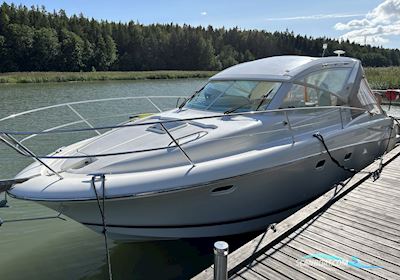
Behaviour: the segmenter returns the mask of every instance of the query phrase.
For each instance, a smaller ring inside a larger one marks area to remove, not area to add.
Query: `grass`
[[[135,80],[158,79],[171,79],[194,78],[208,78],[217,72],[211,71],[168,71],[143,71],[123,72],[119,71],[99,72],[24,72],[0,73],[0,83],[35,83],[58,82],[81,81],[94,81],[117,80]],[[375,89],[400,88],[400,67],[368,67],[364,70],[372,88]]]
[[[107,72],[22,72],[0,73],[0,83],[36,83],[59,82],[82,81],[94,81],[117,80],[135,80],[158,79],[171,79],[194,78],[208,78],[217,72],[210,71],[132,71],[130,72],[111,71]]]

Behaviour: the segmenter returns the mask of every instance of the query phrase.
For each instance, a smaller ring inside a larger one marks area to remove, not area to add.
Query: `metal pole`
[[[17,147],[19,147],[26,153],[35,160],[44,166],[52,172],[60,178],[58,179],[63,179],[63,177],[57,172],[53,169],[47,164],[39,158],[32,152],[26,147],[22,144],[15,138],[7,133],[1,133],[4,135],[9,139],[15,143],[16,145],[14,149],[15,151]],[[0,138],[4,141],[3,142],[7,143],[8,142],[3,140],[5,139],[2,137]]]
[[[344,129],[344,125],[343,120],[342,110],[340,106],[339,108],[339,112],[341,121],[341,128]]]
[[[295,140],[293,130],[292,132],[292,127],[290,123],[289,117],[288,116],[287,111],[284,111],[284,116],[285,114],[286,121],[288,125],[288,128],[291,134],[292,142],[292,144],[295,144]]]
[[[188,155],[183,149],[178,142],[171,134],[161,121],[159,123],[163,129],[175,144],[180,150],[190,163],[193,166],[191,167],[195,167],[195,165],[194,163]]]
[[[229,244],[223,241],[219,241],[214,243],[214,280],[227,280],[228,278],[227,263],[227,258],[229,251]]]

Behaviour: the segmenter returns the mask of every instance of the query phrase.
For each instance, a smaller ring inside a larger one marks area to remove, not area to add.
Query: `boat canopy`
[[[233,66],[211,77],[208,83],[187,102],[186,107],[195,109],[220,112],[247,111],[288,108],[331,106],[341,106],[361,108],[376,113],[383,113],[376,100],[365,78],[363,69],[359,60],[345,57],[334,57],[318,58],[299,56],[279,56],[262,59]]]

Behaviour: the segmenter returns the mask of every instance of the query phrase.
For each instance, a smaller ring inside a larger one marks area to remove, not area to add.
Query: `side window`
[[[343,90],[346,84],[346,82],[351,71],[351,68],[339,68],[335,69],[328,69],[315,72],[310,74],[304,78],[304,82],[311,85],[315,86],[319,88],[336,94],[341,97],[345,100],[348,98],[344,96]]]
[[[328,106],[337,106],[337,97],[324,90],[297,84],[293,84],[292,88],[287,94],[282,103],[281,108],[290,108],[305,107]]]
[[[371,91],[366,80],[362,79],[359,90],[357,96],[357,98],[361,106],[361,108],[363,108],[373,113],[379,114],[382,113],[380,106],[377,103],[377,101],[375,97]]]

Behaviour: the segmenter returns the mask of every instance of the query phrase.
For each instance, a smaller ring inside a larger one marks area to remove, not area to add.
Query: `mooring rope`
[[[375,181],[379,179],[382,171],[383,169],[383,158],[387,153],[389,148],[391,136],[394,128],[394,122],[395,122],[400,126],[399,122],[396,118],[389,116],[393,121],[393,123],[390,127],[390,130],[387,144],[384,152],[380,157],[379,167],[374,171],[370,172],[366,172],[361,170],[358,171],[353,168],[348,168],[343,165],[335,158],[333,156],[326,143],[324,138],[320,132],[313,134],[313,137],[317,138],[323,146],[329,157],[333,163],[334,163],[340,168],[344,170],[353,174],[360,173],[364,173],[368,174],[372,177],[373,181]]]
[[[102,231],[104,238],[105,247],[108,270],[109,280],[113,280],[112,275],[111,260],[108,246],[107,229],[105,217],[105,176],[106,175],[103,174],[99,175],[93,175],[91,182],[92,182],[92,186],[94,190],[96,197],[97,203],[102,220],[103,229]],[[99,176],[100,176],[102,184],[101,183],[102,189],[102,206],[101,208],[100,200],[96,187],[95,183],[95,179]]]
[[[318,133],[313,134],[313,137],[317,138],[321,143],[326,151],[332,162],[333,162],[340,168],[344,170],[352,173],[355,174],[357,173],[357,171],[351,168],[348,168],[341,164],[340,163],[338,160],[333,157],[328,147],[327,146],[324,138],[320,132],[316,132]]]
[[[379,170],[379,177],[383,167],[383,156],[387,154],[388,152],[390,142],[390,138],[392,134],[392,133],[396,122],[398,126],[400,125],[398,120],[395,117],[389,116],[393,121],[393,124],[390,126],[389,139],[387,143],[387,145],[383,155],[380,157]]]

